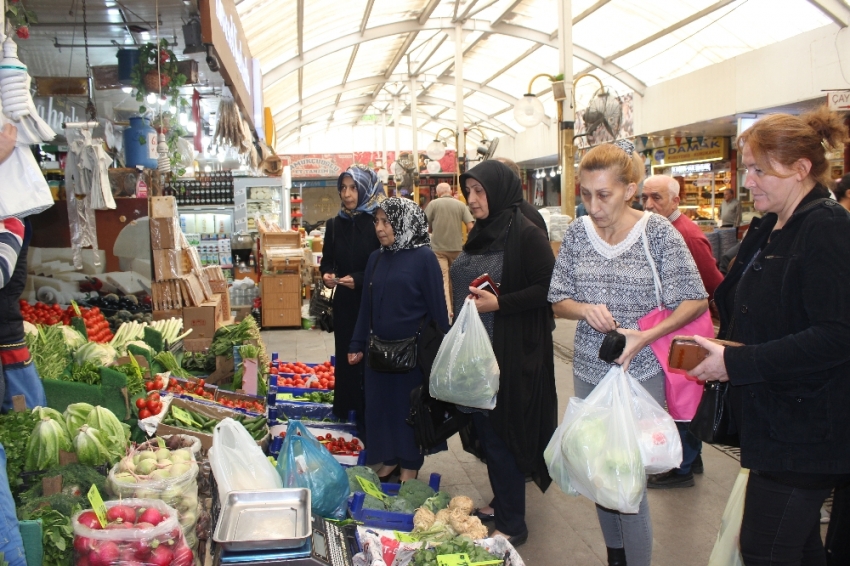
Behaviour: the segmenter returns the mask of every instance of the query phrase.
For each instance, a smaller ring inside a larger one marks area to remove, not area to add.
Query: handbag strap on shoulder
[[[662,294],[661,296],[662,286],[661,281],[657,269],[656,264],[652,256],[649,246],[648,239],[646,235],[646,228],[651,212],[647,212],[641,220],[639,221],[643,223],[641,236],[643,248],[652,272],[657,305],[659,309],[663,309]]]

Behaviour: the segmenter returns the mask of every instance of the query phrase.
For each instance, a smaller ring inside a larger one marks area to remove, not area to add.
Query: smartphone
[[[475,279],[471,282],[470,286],[490,292],[498,297],[499,295],[498,285],[491,279],[489,275],[485,273]]]
[[[701,363],[708,355],[708,351],[697,343],[692,336],[676,336],[672,341],[668,360],[668,364],[671,369],[678,369],[687,372],[691,370]],[[713,342],[725,346],[741,346],[744,344],[736,342],[714,339],[709,339]]]

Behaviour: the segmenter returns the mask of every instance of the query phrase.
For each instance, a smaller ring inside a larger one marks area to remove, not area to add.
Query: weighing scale
[[[312,534],[301,547],[289,549],[237,552],[224,550],[217,544],[213,562],[213,566],[251,566],[258,565],[307,566],[352,566],[352,556],[360,551],[356,536],[356,525],[340,527],[317,516],[312,518]]]

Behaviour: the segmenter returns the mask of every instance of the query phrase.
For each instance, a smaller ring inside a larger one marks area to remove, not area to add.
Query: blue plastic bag
[[[347,500],[350,494],[348,478],[343,468],[307,429],[300,421],[293,420],[288,423],[285,441],[278,458],[277,469],[281,477],[284,487],[308,488],[311,493],[311,502],[312,512],[322,517],[341,520],[345,518],[347,507]]]

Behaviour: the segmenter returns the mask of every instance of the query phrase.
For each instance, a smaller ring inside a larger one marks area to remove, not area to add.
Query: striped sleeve
[[[4,220],[0,220],[0,288],[4,287],[10,280],[14,271],[22,245],[24,234],[24,225],[18,218],[9,218]]]

